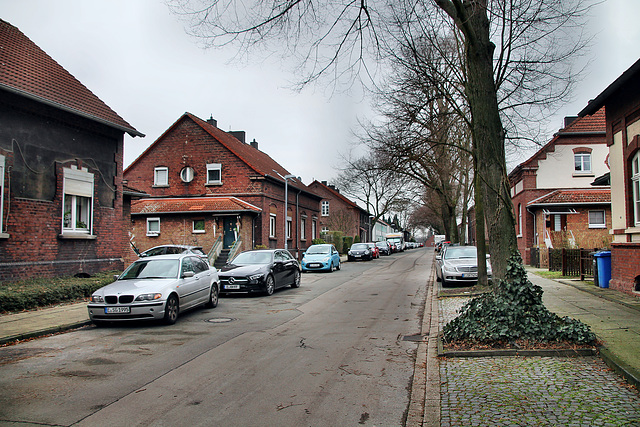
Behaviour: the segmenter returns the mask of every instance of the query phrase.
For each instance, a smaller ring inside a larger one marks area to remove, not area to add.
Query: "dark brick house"
[[[609,151],[612,215],[612,223],[609,228],[613,239],[611,247],[611,276],[610,287],[640,297],[640,60],[638,60],[583,109],[578,115],[586,119],[595,115],[604,107],[606,111],[606,141]]]
[[[321,235],[337,231],[341,232],[346,236],[354,237],[358,235],[362,242],[368,242],[372,240],[372,226],[370,213],[346,197],[333,185],[328,184],[326,180],[321,182],[316,180],[308,186],[314,192],[322,197],[321,205],[320,228]]]
[[[540,249],[541,263],[545,266],[546,249],[564,247],[589,248],[609,246],[608,226],[611,222],[611,203],[609,186],[594,188],[590,185],[595,178],[609,172],[604,122],[605,114],[604,109],[587,118],[570,117],[565,119],[565,127],[557,132],[552,139],[530,158],[516,167],[509,175],[512,200],[516,217],[516,228],[518,247],[526,264],[531,264],[531,248]]]
[[[123,266],[122,254],[127,243],[123,225],[123,195],[122,172],[124,135],[143,136],[14,26],[0,19],[0,154],[0,280],[10,280],[36,276],[50,276],[97,272],[109,269],[121,270]]]
[[[294,255],[309,246],[315,236],[321,198],[265,153],[259,150],[257,142],[245,143],[244,132],[226,132],[219,129],[214,119],[205,121],[189,113],[185,113],[124,171],[126,183],[150,196],[131,203],[132,233],[139,249],[144,250],[157,245],[170,243],[202,246],[212,259],[217,258],[223,250],[240,251],[260,246],[271,248],[288,248]],[[286,212],[285,216],[285,189],[287,193]]]

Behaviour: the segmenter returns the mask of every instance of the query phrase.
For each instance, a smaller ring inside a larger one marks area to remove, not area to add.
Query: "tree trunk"
[[[486,260],[486,253],[487,255],[486,244],[485,217],[484,210],[483,189],[477,178],[477,172],[474,176],[474,189],[475,211],[475,220],[477,247],[478,285],[484,287],[488,286],[488,280],[486,262],[481,262],[482,260]],[[474,169],[477,170],[476,161],[476,154],[474,151]]]

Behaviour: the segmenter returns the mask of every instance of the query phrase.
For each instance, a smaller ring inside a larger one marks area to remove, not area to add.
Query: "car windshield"
[[[272,262],[272,252],[243,252],[238,255],[233,259],[232,264],[237,265],[246,265],[263,264],[267,264]]]
[[[160,279],[177,278],[180,264],[178,259],[145,259],[134,263],[120,276],[119,280],[132,279]]]
[[[376,246],[381,247],[387,247],[387,243],[385,242],[378,242],[377,241]]]
[[[451,246],[446,249],[444,256],[444,259],[452,259],[473,258],[477,258],[477,251],[476,247],[459,247]]]
[[[310,255],[319,254],[329,254],[330,252],[330,246],[312,246],[307,249],[306,254]]]
[[[368,249],[368,245],[365,243],[359,243],[357,244],[353,244],[351,247],[352,250],[363,250]]]

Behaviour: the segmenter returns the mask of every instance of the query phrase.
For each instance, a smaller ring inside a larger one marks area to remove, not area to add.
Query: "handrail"
[[[233,259],[235,255],[239,250],[242,245],[242,239],[240,238],[238,238],[234,243],[230,249],[228,257],[229,261]]]
[[[222,249],[222,237],[218,236],[207,256],[209,261],[210,265],[213,265],[220,254]]]

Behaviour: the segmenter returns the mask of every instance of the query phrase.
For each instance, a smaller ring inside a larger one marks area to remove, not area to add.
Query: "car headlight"
[[[138,296],[135,300],[136,301],[150,301],[162,298],[162,294],[160,293],[150,293],[148,294],[142,294]]]
[[[92,295],[91,298],[91,302],[94,303],[103,303],[104,301],[104,297],[100,295]]]
[[[456,267],[450,266],[445,266],[444,269],[446,272],[456,272],[458,271]]]
[[[249,281],[257,281],[263,277],[263,274],[261,273],[257,274],[255,274],[248,276]]]

